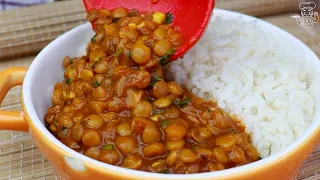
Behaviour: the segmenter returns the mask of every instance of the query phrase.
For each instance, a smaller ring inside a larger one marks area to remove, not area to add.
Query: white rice
[[[168,65],[169,78],[173,79],[179,83],[183,84],[194,93],[201,97],[218,101],[219,106],[232,115],[236,115],[242,119],[246,127],[246,131],[251,135],[253,144],[257,149],[262,158],[266,157],[291,144],[310,124],[313,119],[315,110],[314,87],[310,85],[312,72],[305,70],[307,69],[305,59],[296,54],[292,50],[287,48],[285,42],[281,42],[268,32],[266,32],[254,22],[247,22],[237,19],[222,20],[218,17],[215,17],[214,22],[208,27],[207,31],[198,44],[185,56],[183,60],[178,60]]]

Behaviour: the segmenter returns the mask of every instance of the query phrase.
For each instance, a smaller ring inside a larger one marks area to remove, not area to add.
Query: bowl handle
[[[6,69],[1,72],[0,73],[0,104],[1,104],[5,96],[9,90],[13,87],[18,85],[22,85],[24,78],[25,75],[27,71],[27,68],[23,67],[17,67],[15,68],[10,68]],[[24,118],[24,116],[22,111],[8,111],[0,110],[0,129],[7,130],[28,131],[28,126],[27,122]]]

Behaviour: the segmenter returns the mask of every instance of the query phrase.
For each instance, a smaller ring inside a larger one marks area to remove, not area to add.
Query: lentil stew
[[[92,10],[88,12],[88,19],[92,24],[96,34],[88,45],[87,56],[72,58],[66,56],[62,63],[65,69],[63,82],[55,84],[52,99],[52,105],[48,110],[45,116],[46,124],[51,133],[66,145],[76,151],[94,159],[110,164],[132,169],[161,173],[186,174],[222,170],[256,161],[260,158],[254,147],[250,143],[250,138],[245,132],[245,128],[239,120],[232,118],[218,108],[215,102],[207,101],[197,97],[173,81],[168,82],[164,80],[162,66],[168,63],[176,48],[183,44],[183,37],[179,32],[179,28],[169,26],[174,17],[168,14],[158,12],[152,13],[142,13],[135,10],[127,10],[123,8],[117,8],[111,11],[107,10]]]

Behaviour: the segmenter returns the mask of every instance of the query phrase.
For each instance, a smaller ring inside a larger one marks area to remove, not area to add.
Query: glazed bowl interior
[[[85,162],[114,171],[121,173],[125,173],[129,176],[135,174],[144,177],[164,177],[172,179],[180,178],[187,179],[194,179],[199,178],[199,174],[179,175],[175,175],[157,174],[126,169],[110,165],[94,160],[76,152],[64,145],[51,134],[44,126],[44,117],[47,110],[51,103],[51,95],[54,84],[63,80],[63,68],[62,61],[65,56],[75,57],[85,55],[86,47],[91,38],[94,34],[89,23],[87,23],[72,30],[58,38],[47,46],[36,58],[31,65],[27,73],[23,86],[23,91],[25,107],[32,121],[42,133],[45,138],[53,144],[80,161]],[[306,46],[301,42],[286,32],[274,26],[260,20],[241,14],[228,11],[215,9],[213,16],[220,16],[223,18],[237,18],[246,21],[256,21],[258,25],[266,29],[280,39],[283,45],[287,46],[288,50],[298,54],[307,60],[306,67],[312,69],[316,80],[314,82],[319,81],[320,73],[315,69],[320,69],[320,62],[317,56]],[[320,113],[318,104],[315,117],[312,123],[305,132],[294,143],[269,157],[263,159],[253,163],[238,167],[221,171],[201,174],[201,178],[216,177],[222,177],[234,173],[243,173],[266,165],[270,165],[280,159],[289,154],[295,148],[311,135],[319,126],[320,122]],[[316,103],[319,104],[320,100],[320,84],[318,82],[316,90]]]

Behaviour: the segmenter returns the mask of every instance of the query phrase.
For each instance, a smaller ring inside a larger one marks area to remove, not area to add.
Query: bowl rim
[[[73,150],[65,145],[53,136],[46,128],[37,115],[32,100],[31,83],[35,77],[34,76],[38,65],[45,62],[45,56],[48,51],[51,51],[51,47],[58,44],[79,31],[86,30],[91,27],[88,22],[69,31],[56,39],[47,46],[39,53],[30,66],[25,77],[22,89],[23,95],[23,102],[25,106],[25,110],[28,114],[32,122],[42,134],[46,140],[53,144],[65,153],[70,155],[74,158],[81,162],[92,165],[98,169],[104,168],[104,169],[128,176],[134,175],[143,178],[152,178],[156,177],[160,178],[181,179],[198,179],[199,177],[204,178],[219,178],[231,176],[235,174],[247,174],[252,173],[256,170],[272,164],[287,156],[295,149],[314,134],[320,123],[320,118],[315,118],[303,134],[290,145],[289,146],[274,154],[258,161],[241,166],[216,172],[208,172],[193,174],[182,175],[172,174],[163,174],[148,172],[133,170],[107,164],[90,158]],[[301,48],[310,55],[320,68],[320,61],[313,51],[302,42],[292,35],[278,27],[262,20],[251,16],[245,15],[241,13],[215,8],[212,16],[219,15],[224,15],[232,17],[236,16],[241,17],[246,20],[259,22],[259,25],[267,27],[288,38],[290,38]]]

